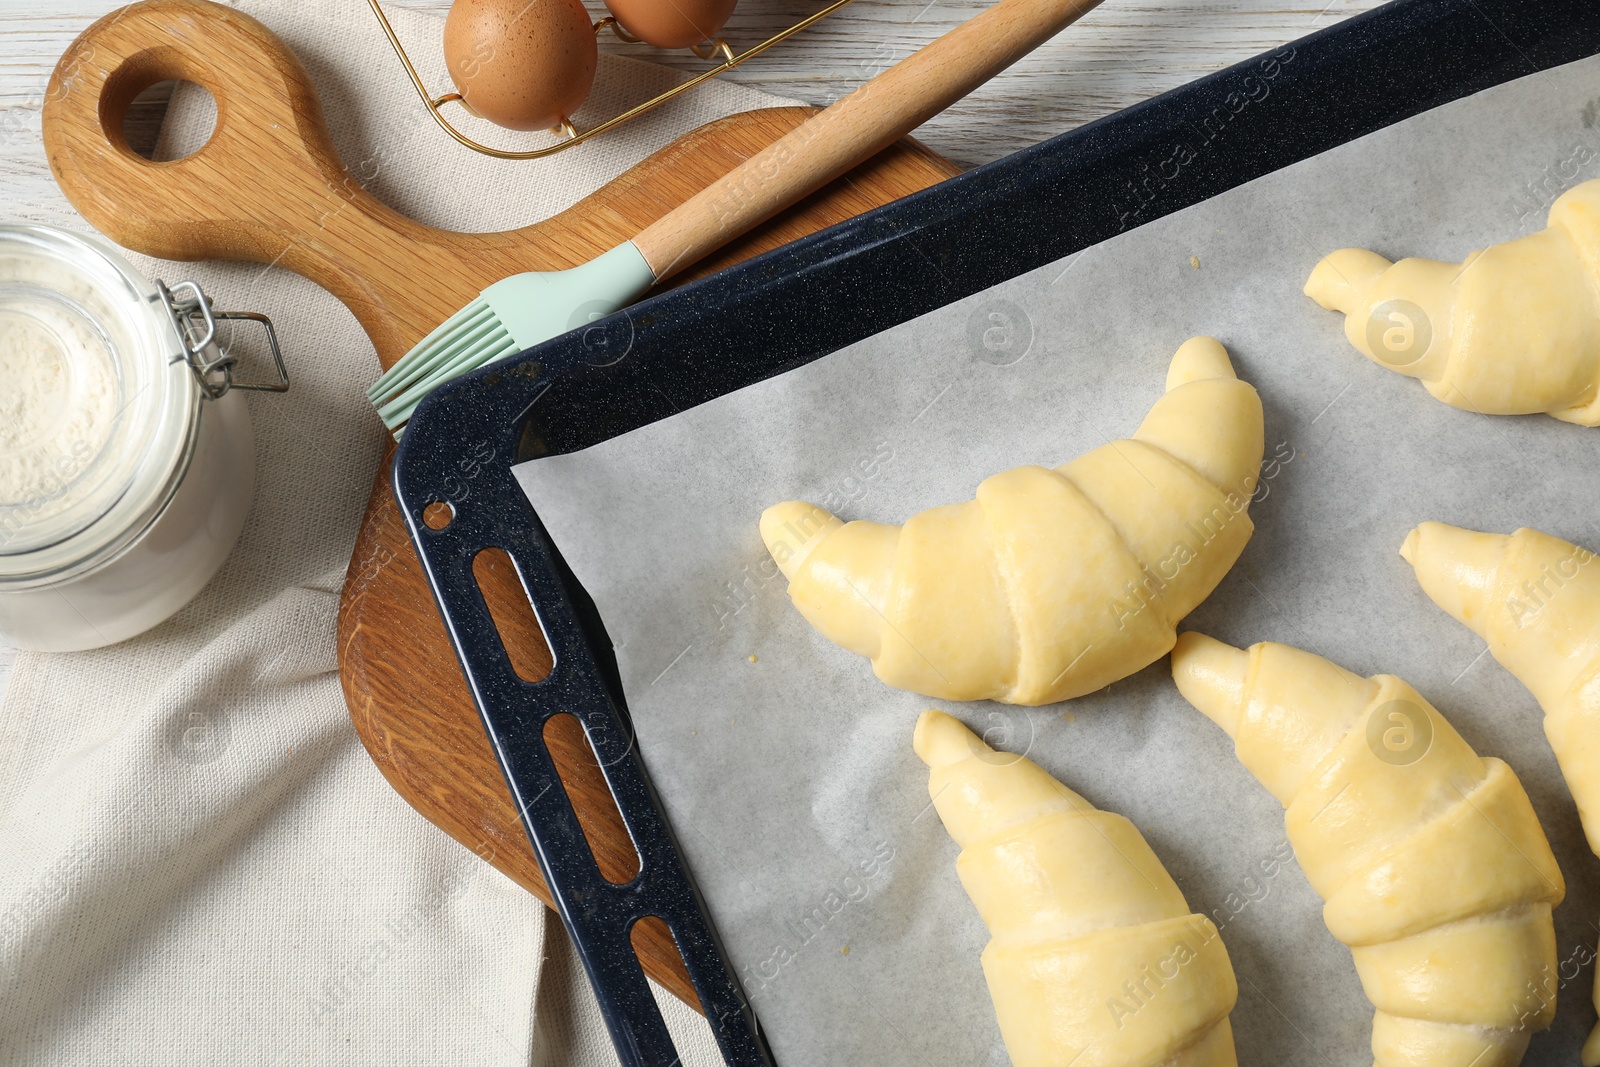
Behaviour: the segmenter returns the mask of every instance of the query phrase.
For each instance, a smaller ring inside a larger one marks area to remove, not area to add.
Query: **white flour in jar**
[[[0,507],[25,509],[29,521],[44,520],[72,505],[71,484],[102,450],[115,425],[120,399],[119,378],[104,336],[61,294],[24,284],[0,286]]]

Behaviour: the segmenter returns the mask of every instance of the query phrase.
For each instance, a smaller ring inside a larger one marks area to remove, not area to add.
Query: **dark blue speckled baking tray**
[[[774,375],[1302,159],[1477,90],[1600,52],[1600,2],[1593,0],[1400,0],[659,297],[452,383],[429,396],[412,419],[394,462],[394,488],[462,666],[562,917],[588,972],[622,1061],[627,1066],[676,1064],[676,1052],[630,944],[629,927],[643,915],[660,915],[674,934],[727,1062],[742,1067],[773,1062],[662,814],[633,736],[607,633],[587,595],[573,578],[512,474],[513,463],[581,449]],[[638,878],[620,887],[602,878],[541,738],[546,719],[564,711],[582,719],[642,860]],[[489,546],[512,556],[555,655],[553,672],[540,683],[524,683],[513,671],[471,572],[472,559]],[[421,522],[424,507],[449,501],[455,517],[439,531]]]

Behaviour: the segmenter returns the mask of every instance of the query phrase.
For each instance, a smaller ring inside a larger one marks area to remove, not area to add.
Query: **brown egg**
[[[605,0],[607,8],[629,34],[657,47],[668,48],[685,48],[715,37],[734,11],[737,0]]]
[[[589,15],[580,0],[455,0],[444,26],[443,51],[449,73],[466,103],[479,115],[505,128],[527,131],[553,128],[579,108],[592,88],[597,62],[597,47]]]

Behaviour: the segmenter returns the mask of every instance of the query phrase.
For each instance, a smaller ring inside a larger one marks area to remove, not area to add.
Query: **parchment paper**
[[[1141,828],[1196,910],[1214,916],[1236,967],[1241,993],[1233,1018],[1241,1064],[1370,1065],[1370,1014],[1347,950],[1324,929],[1319,901],[1287,854],[1281,807],[1239,764],[1225,735],[1178,696],[1166,659],[1096,695],[1048,708],[944,704],[883,686],[864,661],[817,636],[792,607],[756,532],[761,509],[784,498],[812,499],[851,517],[897,522],[925,507],[968,499],[982,477],[1024,463],[1054,464],[1132,431],[1161,390],[1168,359],[1186,337],[1218,335],[1265,401],[1268,459],[1254,537],[1236,568],[1185,625],[1238,645],[1273,639],[1313,650],[1363,674],[1398,673],[1434,702],[1481,753],[1506,758],[1524,781],[1568,879],[1568,901],[1556,912],[1562,998],[1554,1029],[1533,1039],[1528,1065],[1572,1064],[1588,1027],[1600,880],[1529,694],[1423,594],[1396,550],[1413,524],[1430,518],[1500,532],[1528,524],[1600,549],[1595,489],[1600,433],[1543,417],[1491,418],[1444,407],[1413,382],[1365,360],[1344,341],[1341,320],[1299,291],[1319,256],[1346,245],[1457,260],[1470,250],[1541,228],[1554,194],[1600,172],[1600,59],[1590,59],[1461,100],[1260,180],[838,352],[813,364],[586,451],[522,465],[517,475],[612,633],[642,752],[782,1065],[1006,1064],[978,961],[988,937],[953,873],[956,850],[928,803],[926,771],[909,746],[916,713],[940,705]]]

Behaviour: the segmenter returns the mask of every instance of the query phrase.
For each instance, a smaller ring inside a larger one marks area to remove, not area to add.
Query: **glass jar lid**
[[[169,500],[188,463],[202,394],[157,287],[137,272],[110,245],[94,236],[35,226],[0,226],[0,585],[59,580],[119,552],[141,534]]]

